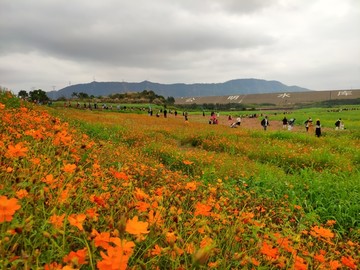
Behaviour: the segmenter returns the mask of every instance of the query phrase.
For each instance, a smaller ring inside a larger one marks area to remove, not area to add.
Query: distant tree
[[[175,98],[170,96],[169,98],[168,96],[166,100],[167,104],[169,104],[173,105],[175,102]]]
[[[76,98],[79,97],[77,92],[73,92],[71,96],[72,97],[74,98],[75,96]]]
[[[89,98],[89,95],[87,93],[81,92],[78,94],[78,97],[81,99],[85,99]]]
[[[18,94],[18,97],[24,99],[28,98],[29,96],[29,95],[26,90],[20,90]]]
[[[46,92],[40,89],[36,90],[34,90],[29,92],[30,100],[32,101],[45,102],[49,100],[48,95],[47,97]]]

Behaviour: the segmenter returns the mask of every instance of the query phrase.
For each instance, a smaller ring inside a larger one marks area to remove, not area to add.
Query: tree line
[[[40,89],[36,89],[38,90],[33,90],[28,93],[27,92],[26,90],[20,90],[18,94],[18,97],[24,99],[24,100],[28,100],[34,102],[39,102],[44,103],[49,101],[50,100],[45,91],[44,91]]]
[[[126,93],[118,93],[112,94],[107,97],[101,97],[103,96],[96,97],[83,92],[73,92],[70,99],[87,100],[91,100],[95,98],[105,101],[110,102],[114,100],[119,101],[125,101],[129,103],[146,103],[163,104],[161,105],[167,104],[171,105],[175,103],[174,97],[170,97],[164,98],[163,96],[157,95],[154,91],[150,90],[143,90],[142,92]],[[29,93],[25,90],[20,90],[17,97],[27,100],[35,102],[39,102],[44,103],[50,101],[50,100],[45,91],[40,89],[34,90],[29,92]],[[65,97],[61,97],[56,100],[61,101],[67,100]]]

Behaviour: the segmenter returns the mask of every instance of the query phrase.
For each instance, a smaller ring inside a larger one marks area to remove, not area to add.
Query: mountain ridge
[[[117,93],[138,92],[145,90],[153,90],[157,95],[161,95],[165,97],[170,97],[209,96],[248,94],[274,93],[279,92],[291,92],[310,91],[312,90],[297,86],[288,86],[278,81],[272,80],[270,81],[266,80],[249,78],[251,79],[235,79],[220,83],[194,83],[190,84],[182,83],[165,84],[148,81],[147,80],[140,82],[95,82],[79,84],[68,86],[57,91],[53,91],[47,92],[49,98],[56,99],[61,97],[70,98],[73,93],[85,93],[89,95],[100,96],[106,96]]]

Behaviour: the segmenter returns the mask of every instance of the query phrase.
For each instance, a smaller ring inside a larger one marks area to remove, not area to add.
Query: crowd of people
[[[122,110],[134,110],[147,111],[149,116],[153,116],[153,111],[151,107],[148,108],[144,107],[129,107],[117,105],[114,107],[112,105],[108,106],[106,103],[99,105],[96,103],[84,103],[81,105],[78,101],[74,107],[84,109],[93,109],[112,110],[115,108],[119,111]],[[232,117],[233,116],[229,115],[227,116],[230,128],[236,128],[241,126],[242,120],[244,118],[258,118],[260,115],[261,119],[260,124],[265,132],[271,124],[267,115],[247,114],[246,115],[238,115],[234,121]],[[321,127],[322,129],[321,123],[319,118],[314,123],[311,117],[307,117],[309,118],[304,121],[304,126],[307,133],[314,133],[318,137],[322,136]],[[287,119],[285,111],[284,113],[284,117],[282,120],[282,128],[289,131],[293,130],[296,118]],[[177,117],[178,113],[176,110],[167,110],[165,106],[164,109],[159,109],[156,113],[156,117],[162,117],[167,118],[169,113]],[[219,124],[219,120],[220,114],[212,111],[208,122],[210,124]],[[344,130],[345,128],[343,120],[340,118],[338,118],[335,123],[335,130]],[[182,114],[186,123],[189,121],[189,116],[187,111],[183,111]],[[69,102],[65,102],[64,105],[66,107],[72,107],[72,104]],[[202,114],[204,118],[206,115],[204,110]]]
[[[310,117],[304,122],[304,126],[307,133],[313,133],[315,127],[315,136],[320,137],[322,133],[321,130],[322,126],[321,125],[320,119],[316,119],[315,126],[311,117]],[[291,130],[293,129],[296,118],[292,118],[288,120],[286,116],[283,117],[282,122],[283,129]],[[344,130],[345,128],[344,122],[343,122],[341,118],[338,118],[335,123],[335,130]],[[260,123],[263,127],[265,131],[269,125],[270,125],[267,116],[265,116]]]
[[[315,134],[319,138],[322,134],[322,128],[321,123],[319,118],[314,122],[311,117],[307,118],[304,123],[305,131],[310,134]],[[295,124],[296,118],[292,118],[288,119],[285,115],[282,121],[282,128],[289,131],[293,130]],[[233,120],[231,115],[228,115],[228,121],[232,123],[229,124],[231,128],[241,127],[242,117],[238,116],[235,121],[231,121]],[[265,116],[261,115],[261,119],[260,124],[264,131],[266,131],[270,125],[269,117],[266,114]],[[335,130],[344,130],[345,126],[343,120],[340,118],[338,118],[335,123]],[[219,123],[217,118],[218,114],[217,115],[213,112],[212,112],[209,120],[209,124],[217,124]],[[253,116],[251,117],[247,116],[247,118],[253,118]]]

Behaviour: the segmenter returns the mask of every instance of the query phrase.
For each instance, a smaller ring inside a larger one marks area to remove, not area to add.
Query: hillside
[[[267,106],[293,107],[294,105],[305,104],[311,104],[325,102],[328,104],[357,104],[360,98],[360,89],[354,89],[352,90],[335,90],[319,91],[285,92],[253,94],[232,95],[192,97],[185,97],[175,98],[175,104],[181,105],[204,104],[242,104],[246,105],[255,104],[267,104]]]
[[[117,93],[136,92],[140,92],[144,90],[152,90],[157,94],[165,97],[208,96],[247,94],[272,93],[277,92],[290,92],[309,91],[307,89],[296,86],[289,86],[277,81],[271,81],[256,79],[236,79],[221,83],[206,83],[184,84],[185,83],[168,84],[154,83],[149,81],[145,81],[137,83],[131,82],[98,82],[94,81],[90,83],[72,85],[57,91],[48,92],[48,96],[52,99],[56,99],[60,97],[70,98],[73,93],[87,93],[88,95],[101,96],[105,96]]]

